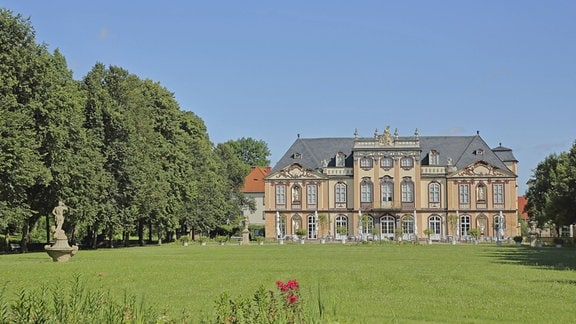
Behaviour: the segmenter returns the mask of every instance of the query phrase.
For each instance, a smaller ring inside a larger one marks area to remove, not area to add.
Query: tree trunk
[[[21,251],[22,253],[26,253],[28,251],[29,233],[30,228],[29,221],[30,220],[26,220],[22,229],[22,234],[20,243]]]
[[[123,243],[124,247],[128,247],[129,245],[129,232],[125,230],[123,232]]]
[[[113,237],[113,230],[112,226],[109,226],[108,231],[109,248],[114,248]]]
[[[140,247],[145,245],[144,238],[144,221],[141,217],[138,221],[138,239]]]

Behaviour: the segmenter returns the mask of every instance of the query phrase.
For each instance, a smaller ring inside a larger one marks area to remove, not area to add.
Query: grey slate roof
[[[448,158],[452,159],[452,163],[458,170],[478,161],[483,161],[501,169],[510,171],[503,162],[517,161],[512,154],[512,150],[501,146],[491,149],[479,135],[474,136],[420,136],[421,160],[422,165],[428,165],[428,153],[432,150],[437,150],[440,158],[439,165],[448,165]],[[323,160],[327,161],[329,166],[335,166],[335,156],[339,151],[346,155],[346,167],[353,167],[353,154],[354,138],[302,138],[299,137],[270,171],[270,175],[294,163],[298,163],[307,168],[318,171],[324,167]]]
[[[306,139],[298,137],[292,145],[272,169],[270,175],[293,163],[298,163],[305,167],[315,170],[320,170],[323,166],[323,160],[328,161],[330,167],[335,165],[335,157],[338,152],[343,152],[346,156],[345,167],[353,167],[353,160],[352,150],[354,143],[354,138],[308,138]],[[300,153],[301,159],[295,156]]]

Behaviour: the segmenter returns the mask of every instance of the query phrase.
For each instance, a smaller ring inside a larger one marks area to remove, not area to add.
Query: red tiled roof
[[[520,214],[520,217],[525,220],[528,220],[529,218],[528,214],[525,211],[524,213],[524,209],[527,203],[527,200],[525,196],[518,196],[518,210]]]
[[[271,171],[271,167],[252,167],[251,171],[245,178],[244,188],[243,188],[242,192],[247,193],[264,193],[265,189],[263,178]]]

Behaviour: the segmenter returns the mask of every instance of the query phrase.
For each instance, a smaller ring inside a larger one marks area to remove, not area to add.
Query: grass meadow
[[[177,244],[113,249],[82,250],[67,263],[53,263],[46,253],[8,254],[0,256],[1,289],[4,285],[3,299],[13,300],[21,288],[33,289],[56,285],[68,286],[75,276],[80,276],[87,286],[107,289],[114,295],[131,294],[176,319],[186,312],[190,322],[196,322],[204,316],[210,318],[217,299],[225,291],[232,296],[249,296],[262,286],[273,291],[277,280],[297,279],[300,284],[302,301],[310,312],[317,314],[322,304],[323,322],[332,323],[514,323],[575,322],[573,307],[576,303],[576,251],[572,248],[536,248],[508,246],[458,244],[454,245],[340,244],[292,244],[280,245],[269,243],[264,245],[211,245],[203,246],[192,244],[186,247]]]

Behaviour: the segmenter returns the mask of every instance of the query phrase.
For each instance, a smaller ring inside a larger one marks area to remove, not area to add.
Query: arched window
[[[318,226],[316,218],[314,214],[310,214],[312,215],[308,215],[307,220],[308,218],[308,224],[307,235],[308,239],[316,239],[317,237],[317,230]]]
[[[338,215],[335,220],[335,228],[334,232],[336,233],[335,238],[338,239],[342,239],[347,237],[348,233],[348,217],[343,215]]]
[[[402,181],[401,186],[401,193],[402,197],[401,198],[403,203],[409,203],[414,202],[414,184],[411,180],[411,179],[407,177]]]
[[[441,217],[437,215],[433,215],[428,218],[428,228],[432,230],[432,232],[430,236],[431,239],[436,240],[440,239],[442,226]]]
[[[360,195],[361,193],[360,202],[363,203],[371,203],[373,200],[373,186],[372,182],[368,179],[366,179],[361,182],[360,187]]]
[[[402,227],[403,239],[412,239],[414,235],[414,220],[413,216],[411,216],[407,215],[407,216],[402,217]]]
[[[392,178],[387,176],[388,177],[383,177],[381,181],[381,188],[382,202],[392,202],[393,200],[394,183]]]
[[[380,219],[381,229],[381,233],[382,237],[386,237],[391,239],[394,238],[395,230],[395,218],[391,216],[387,215],[386,216],[382,216]]]
[[[368,215],[364,215],[362,218],[362,234],[372,234],[372,230],[374,227],[374,219],[372,216]]]
[[[347,200],[347,187],[345,183],[340,182],[335,185],[335,202],[338,204],[345,204]]]
[[[429,184],[428,189],[429,203],[440,203],[440,184],[436,182],[433,182]]]
[[[460,218],[460,227],[461,237],[468,237],[468,232],[470,229],[471,219],[469,215],[462,215]]]

